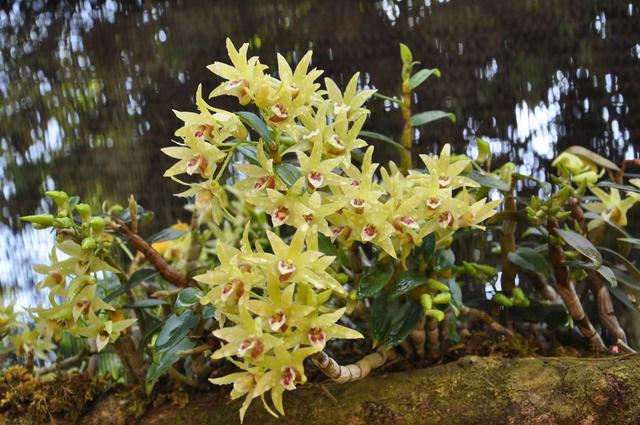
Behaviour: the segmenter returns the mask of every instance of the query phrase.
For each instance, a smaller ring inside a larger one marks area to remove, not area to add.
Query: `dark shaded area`
[[[102,1],[87,2],[13,1],[0,7],[0,187],[0,289],[29,288],[34,283],[30,264],[45,260],[51,237],[19,226],[17,216],[48,208],[42,197],[45,189],[62,188],[98,206],[100,201],[122,202],[133,192],[141,204],[157,213],[159,227],[186,217],[180,200],[171,196],[178,186],[161,175],[171,162],[158,149],[169,144],[178,122],[170,109],[191,110],[196,86],[202,81],[207,92],[217,82],[205,67],[216,60],[225,60],[224,39],[229,35],[237,44],[248,40],[265,63],[274,64],[276,51],[295,61],[309,48],[314,49],[314,64],[344,85],[353,72],[362,71],[361,84],[391,95],[397,91],[399,69],[398,42],[406,42],[425,66],[441,68],[442,79],[431,79],[417,91],[417,110],[440,109],[456,112],[458,123],[440,122],[419,131],[416,153],[431,152],[450,141],[460,151],[472,153],[476,135],[489,139],[502,161],[515,161],[523,173],[544,177],[553,155],[574,143],[589,147],[616,162],[638,155],[636,141],[640,128],[640,86],[635,76],[640,70],[640,23],[637,3],[549,0],[417,2],[413,1],[278,1],[156,2]],[[368,129],[396,135],[400,128],[399,113],[384,114],[392,106],[374,100]],[[378,158],[394,158],[396,153],[380,145]],[[222,100],[217,105],[233,109],[238,106]]]

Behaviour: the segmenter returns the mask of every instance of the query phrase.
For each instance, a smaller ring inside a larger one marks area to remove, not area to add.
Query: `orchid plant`
[[[183,124],[176,132],[176,144],[162,151],[177,161],[163,174],[185,187],[177,196],[191,200],[192,223],[179,223],[145,240],[137,233],[150,215],[131,198],[127,208],[105,205],[99,213],[60,190],[46,193],[57,205],[56,213],[22,217],[36,227],[56,229],[56,242],[47,265],[35,267],[44,277],[37,287],[48,293],[48,304],[29,309],[32,325],[21,322],[11,305],[0,308],[0,330],[18,356],[48,362],[65,334],[89,340],[97,352],[113,346],[129,382],[149,389],[164,374],[198,388],[207,379],[218,385],[232,384],[231,399],[245,397],[239,413],[241,420],[253,400],[260,397],[267,411],[284,416],[283,394],[307,382],[306,358],[337,383],[360,379],[398,354],[396,350],[424,361],[426,345],[431,359],[437,359],[443,332],[456,331],[456,317],[477,318],[506,337],[513,337],[514,327],[462,302],[462,285],[470,280],[503,284],[492,296],[492,303],[508,313],[540,305],[526,286],[514,284],[517,274],[541,282],[536,291],[566,306],[572,320],[596,348],[604,346],[586,318],[569,277],[570,267],[588,274],[602,305],[601,318],[621,343],[627,344],[599,278],[611,283],[619,271],[598,261],[587,235],[608,224],[620,229],[627,225],[627,211],[640,200],[634,186],[598,183],[605,173],[621,169],[603,158],[574,148],[555,159],[557,191],[552,193],[540,181],[544,194],[519,211],[515,191],[519,182],[533,180],[517,173],[510,162],[492,171],[490,144],[478,139],[476,158],[453,154],[448,143],[436,154],[419,154],[420,168],[413,168],[413,127],[455,116],[438,110],[411,114],[412,91],[431,76],[440,76],[438,69],[412,70],[417,64],[407,46],[402,45],[402,97],[389,97],[359,85],[359,74],[353,75],[342,92],[338,84],[311,66],[311,51],[302,57],[294,68],[279,54],[273,73],[256,57],[248,57],[248,43],[237,48],[227,39],[229,63],[215,62],[208,69],[223,80],[205,99],[200,85],[195,96],[197,112],[175,112]],[[499,222],[501,273],[492,265],[455,259],[455,239],[470,231],[488,236],[487,219],[492,233]],[[374,96],[399,104],[405,122],[399,144],[387,136],[364,130],[370,113],[365,104]],[[353,340],[369,337],[377,350],[353,365],[342,366],[329,356],[333,340]],[[384,142],[398,148],[402,164],[374,162],[374,147],[366,139]],[[515,244],[518,222],[538,230],[535,235],[549,253]],[[211,105],[218,96],[234,96],[243,110],[235,113]],[[236,371],[220,377],[220,361],[234,365]],[[582,263],[568,264],[565,257],[580,258]],[[579,210],[581,200],[589,213]],[[624,199],[619,190],[630,192]]]

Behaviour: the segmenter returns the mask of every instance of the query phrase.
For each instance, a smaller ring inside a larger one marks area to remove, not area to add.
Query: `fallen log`
[[[362,381],[341,385],[331,383],[309,384],[285,395],[286,416],[279,419],[273,418],[263,409],[259,400],[254,401],[245,418],[245,424],[275,425],[292,424],[362,425],[389,424],[506,424],[640,424],[640,354],[606,358],[528,358],[466,357],[456,362],[418,370],[371,376]],[[184,406],[166,405],[151,409],[137,422],[143,424],[217,425],[238,424],[238,402],[230,402],[219,394],[197,393],[189,395],[189,402]],[[86,415],[82,423],[103,424],[133,423],[117,415],[125,401],[114,394],[98,403],[90,414]]]

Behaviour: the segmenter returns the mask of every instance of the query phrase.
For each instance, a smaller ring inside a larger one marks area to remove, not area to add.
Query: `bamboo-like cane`
[[[593,270],[588,270],[587,275],[587,281],[589,288],[596,300],[599,316],[602,323],[612,334],[617,339],[626,343],[627,339],[626,335],[619,323],[614,310],[610,294],[603,282],[597,271]],[[576,198],[570,197],[568,203],[572,214],[572,218],[577,221],[584,234],[586,234],[586,224],[584,220],[584,213],[582,208]]]
[[[428,352],[428,354],[430,359],[436,359],[440,357],[440,333],[437,319],[428,316],[427,321]]]
[[[553,244],[550,241],[548,245],[550,259],[554,269],[554,273],[557,286],[556,289],[563,300],[575,324],[583,335],[590,343],[594,349],[602,351],[606,350],[604,343],[586,315],[577,295],[573,284],[570,280],[569,273],[569,268],[564,262],[565,255],[562,247]],[[559,227],[557,220],[553,217],[547,218],[547,229],[550,235],[556,235],[556,231]]]
[[[422,317],[414,329],[410,332],[410,338],[414,346],[416,355],[419,359],[423,359],[425,356],[425,349],[426,333],[425,331],[426,317]]]
[[[367,355],[355,363],[344,366],[339,364],[332,358],[323,351],[318,353],[311,357],[313,363],[324,374],[335,382],[341,384],[351,382],[365,378],[371,371],[384,365],[387,361],[392,360],[397,356],[395,350],[382,348],[374,352]]]

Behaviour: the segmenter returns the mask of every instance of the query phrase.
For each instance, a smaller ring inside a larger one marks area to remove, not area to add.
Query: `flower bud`
[[[420,298],[420,302],[424,310],[427,311],[432,309],[432,298],[430,294],[422,294]]]
[[[53,200],[56,204],[58,208],[58,216],[66,216],[68,213],[69,201],[69,197],[65,192],[61,191],[48,191],[44,194]]]
[[[512,307],[513,305],[513,301],[504,294],[500,293],[498,293],[494,296],[493,301],[496,302],[496,303],[505,307]]]
[[[96,248],[97,244],[95,239],[91,237],[88,237],[82,240],[81,246],[82,250],[89,251],[90,251]]]
[[[439,322],[443,320],[445,316],[445,314],[443,311],[435,309],[431,309],[431,310],[424,311],[426,315],[435,319]]]
[[[430,278],[427,282],[428,287],[431,289],[439,291],[447,292],[449,291],[449,287],[443,283],[435,279]]]
[[[75,208],[78,212],[81,218],[83,223],[89,222],[91,218],[92,212],[90,205],[89,205],[85,203],[80,203],[75,206]]]
[[[95,237],[99,236],[103,233],[105,226],[106,223],[103,217],[94,217],[90,219],[90,224],[92,232],[92,235]]]
[[[445,293],[440,293],[434,296],[433,299],[433,303],[438,304],[448,304],[451,300],[451,294],[448,292],[443,292]]]
[[[40,214],[38,215],[33,215],[20,217],[21,221],[32,223],[42,227],[43,228],[49,227],[53,224],[54,216],[50,214]]]
[[[53,222],[53,226],[59,228],[69,228],[73,227],[74,224],[72,220],[68,217],[58,217],[60,218],[55,218]]]

